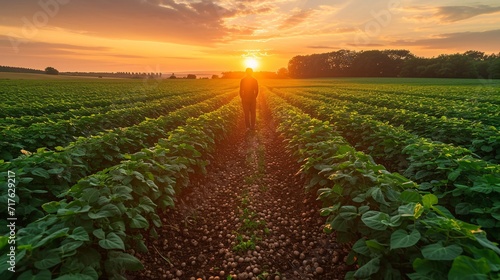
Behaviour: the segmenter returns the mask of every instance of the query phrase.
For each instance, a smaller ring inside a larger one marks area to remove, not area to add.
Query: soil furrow
[[[219,146],[207,170],[207,174],[193,179],[188,189],[178,197],[175,208],[161,214],[164,225],[159,232],[159,239],[148,237],[147,242],[149,253],[134,253],[146,265],[143,271],[130,275],[129,279],[343,279],[347,269],[344,260],[348,250],[335,242],[334,235],[327,235],[321,232],[325,221],[319,214],[321,206],[316,200],[315,193],[304,193],[304,180],[297,173],[300,166],[286,150],[284,141],[277,132],[262,93],[258,101],[258,121],[256,131],[246,131],[242,119],[237,130]]]

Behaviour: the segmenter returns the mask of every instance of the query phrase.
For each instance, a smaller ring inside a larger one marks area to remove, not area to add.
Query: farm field
[[[0,220],[0,279],[219,279],[459,279],[476,276],[483,280],[500,278],[500,81],[444,79],[368,79],[262,80],[257,109],[257,130],[245,131],[238,92],[239,80],[223,80],[17,79],[10,77],[0,81],[0,139],[1,215],[8,218]],[[14,264],[16,273],[9,271]]]

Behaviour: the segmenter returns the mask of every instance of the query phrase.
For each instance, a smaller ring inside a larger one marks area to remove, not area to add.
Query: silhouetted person
[[[257,80],[251,76],[254,74],[252,68],[246,68],[246,76],[241,80],[240,85],[240,96],[242,101],[243,109],[245,117],[245,122],[247,129],[251,130],[255,129],[256,113],[256,100],[258,93],[259,89]]]

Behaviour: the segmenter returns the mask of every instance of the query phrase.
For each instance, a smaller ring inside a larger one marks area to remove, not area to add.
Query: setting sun
[[[251,57],[247,57],[244,62],[245,67],[248,68],[252,68],[254,70],[258,67],[259,63],[256,58]]]

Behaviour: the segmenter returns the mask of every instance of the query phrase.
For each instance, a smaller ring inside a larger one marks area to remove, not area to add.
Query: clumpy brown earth
[[[243,120],[236,131],[219,146],[205,176],[193,179],[187,190],[178,197],[175,208],[161,214],[163,226],[159,231],[160,239],[147,239],[148,253],[134,253],[145,265],[145,270],[129,275],[130,279],[342,279],[349,268],[344,261],[348,251],[344,245],[337,244],[333,235],[324,234],[322,230],[326,220],[318,214],[321,207],[314,193],[304,193],[304,180],[296,174],[300,166],[285,149],[285,144],[279,135],[264,102],[259,99],[257,131],[245,131]]]

